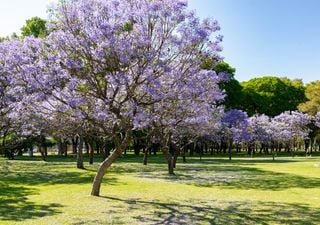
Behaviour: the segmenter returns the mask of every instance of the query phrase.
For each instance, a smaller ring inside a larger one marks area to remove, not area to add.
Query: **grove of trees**
[[[83,168],[83,149],[85,148],[92,164],[94,154],[101,154],[104,158],[93,181],[91,195],[98,196],[103,177],[112,163],[129,149],[133,149],[137,155],[142,148],[144,153],[144,163],[147,164],[148,154],[162,151],[167,162],[169,174],[174,174],[177,158],[181,155],[186,162],[186,154],[227,153],[231,161],[233,151],[245,151],[253,157],[257,152],[271,153],[274,159],[277,153],[285,150],[292,155],[296,149],[304,149],[307,155],[319,148],[320,107],[319,94],[319,81],[304,86],[303,81],[267,76],[240,83],[234,77],[235,70],[219,56],[221,39],[219,23],[212,19],[201,19],[188,9],[185,0],[108,0],[100,1],[94,0],[60,1],[51,11],[49,22],[36,17],[26,21],[21,37],[3,38],[0,43],[0,154],[10,158],[27,151],[32,155],[35,145],[45,161],[50,146],[57,144],[59,154],[67,155],[67,146],[72,144],[72,151],[77,157],[77,168]]]

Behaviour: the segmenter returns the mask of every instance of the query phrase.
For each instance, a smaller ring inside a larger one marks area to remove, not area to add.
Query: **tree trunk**
[[[149,149],[147,148],[144,153],[143,164],[143,165],[147,165],[148,157],[148,155]]]
[[[46,157],[42,149],[42,146],[40,145],[39,144],[38,149],[39,151],[43,160],[46,161]]]
[[[183,147],[182,151],[183,149],[182,154],[183,163],[186,163],[186,146],[183,146]]]
[[[83,160],[83,138],[80,134],[79,139],[79,143],[77,151],[77,168],[82,169],[84,169]]]
[[[78,137],[79,136],[74,137],[76,138],[72,138],[72,153],[75,154],[77,153]]]
[[[168,174],[170,175],[174,175],[174,158],[170,152],[169,150],[169,146],[167,146],[163,148],[164,150],[165,157],[167,161],[168,167]]]
[[[233,144],[232,140],[229,140],[229,149],[228,150],[229,160],[232,160],[232,142]]]
[[[30,146],[29,149],[29,157],[33,157],[33,146]]]
[[[174,160],[171,154],[169,152],[170,156],[169,155],[167,160],[168,162],[168,174],[170,175],[174,175]]]
[[[91,193],[92,196],[98,196],[100,195],[100,191],[102,180],[107,170],[116,159],[121,155],[123,151],[127,148],[130,137],[130,133],[128,132],[127,132],[124,138],[119,146],[110,154],[108,158],[105,159],[100,165],[96,175],[93,182]]]
[[[68,153],[68,144],[66,143],[65,142],[63,146],[64,152],[64,156],[67,157]]]
[[[176,165],[178,157],[180,154],[180,148],[179,148],[176,146],[175,145],[175,149],[173,157],[173,168],[176,168]]]
[[[61,139],[60,137],[57,144],[58,150],[58,155],[61,156],[63,152],[63,144]]]
[[[5,154],[5,150],[3,149],[5,149],[6,139],[7,132],[4,132],[2,139],[2,143],[0,147],[0,155],[1,155]]]
[[[88,143],[89,147],[89,164],[93,164],[94,154],[94,148],[92,143]]]

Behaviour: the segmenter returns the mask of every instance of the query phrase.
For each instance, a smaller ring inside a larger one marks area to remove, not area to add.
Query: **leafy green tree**
[[[222,61],[220,62],[213,56],[214,57],[209,57],[203,60],[202,67],[204,69],[210,70],[214,70],[218,74],[222,72],[228,73],[230,77],[227,81],[223,82],[219,85],[222,90],[225,90],[226,95],[227,95],[225,99],[224,100],[224,104],[227,110],[228,109],[242,109],[243,96],[242,87],[239,82],[239,81],[234,78],[234,75],[236,71],[236,69],[232,67],[226,62]]]
[[[22,37],[31,36],[37,37],[38,38],[42,38],[47,36],[48,35],[48,31],[46,27],[46,20],[42,19],[38,17],[33,17],[30,19],[26,20],[26,24],[21,28],[21,33]]]
[[[320,81],[315,81],[306,85],[306,88],[305,93],[308,100],[306,102],[302,103],[298,106],[298,109],[302,112],[303,112],[307,113],[311,115],[314,115],[318,112],[320,112]]]
[[[242,82],[244,99],[243,105],[243,109],[248,112],[249,115],[252,115],[256,113],[263,114],[270,116],[275,116],[285,111],[292,111],[296,110],[298,105],[306,100],[305,93],[304,94],[305,89],[301,80],[291,80],[287,78],[281,78],[270,76],[264,76],[266,77],[256,78],[252,79],[246,82]]]

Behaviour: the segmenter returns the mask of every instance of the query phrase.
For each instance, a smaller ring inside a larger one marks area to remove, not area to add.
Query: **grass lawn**
[[[66,159],[51,156],[46,163],[37,158],[30,159],[26,157],[11,161],[0,159],[0,224],[78,224],[217,224],[232,225],[251,224],[320,224],[320,156],[310,158],[298,157],[293,158],[282,157],[273,162],[270,158],[257,158],[251,159],[240,156],[231,161],[221,158],[205,158],[201,161],[197,158],[188,158],[188,164],[178,163],[175,176],[168,176],[162,156],[151,156],[149,166],[143,166],[141,157],[129,155],[118,160],[106,175],[102,186],[101,197],[93,197],[89,196],[91,185],[98,163],[91,166],[86,164],[86,170],[79,170],[75,168],[74,158],[70,157]]]

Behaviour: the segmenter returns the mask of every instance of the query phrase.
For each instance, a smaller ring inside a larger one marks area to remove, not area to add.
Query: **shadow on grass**
[[[183,204],[166,202],[146,201],[139,199],[124,199],[113,197],[102,197],[109,200],[126,204],[132,214],[139,215],[134,217],[139,223],[159,225],[166,224],[223,224],[233,225],[244,224],[261,224],[265,225],[270,224],[278,224],[315,225],[320,224],[320,209],[311,208],[307,205],[301,204],[277,203],[273,202],[243,202],[239,201],[233,202],[219,202],[185,203]],[[106,212],[107,214],[112,213],[117,217],[117,212],[111,210]]]
[[[0,182],[3,182],[7,184],[18,185],[37,185],[39,184],[44,185],[67,184],[89,184],[93,181],[95,174],[91,171],[87,170],[69,171],[65,171],[69,169],[65,164],[60,167],[57,165],[48,163],[38,162],[28,162],[26,163],[14,161],[4,161],[0,168],[1,177],[0,178]],[[117,178],[108,176],[106,176],[105,180],[109,185],[113,185],[117,182]]]
[[[145,172],[138,175],[139,178],[150,179],[160,179],[166,181],[177,182],[202,187],[220,187],[232,189],[241,189],[245,190],[250,189],[274,191],[284,190],[288,188],[320,188],[320,179],[285,173],[282,173],[262,170],[257,168],[241,166],[241,167],[226,166],[220,165],[212,166],[190,165],[186,165],[177,170],[175,176],[170,176],[165,173],[159,173]]]
[[[27,196],[37,194],[34,190],[24,187],[20,187],[0,184],[0,221],[3,220],[22,221],[26,219],[31,219],[31,218],[47,216],[57,214],[62,212],[58,209],[63,205],[54,203],[46,204],[38,204],[28,200]]]

